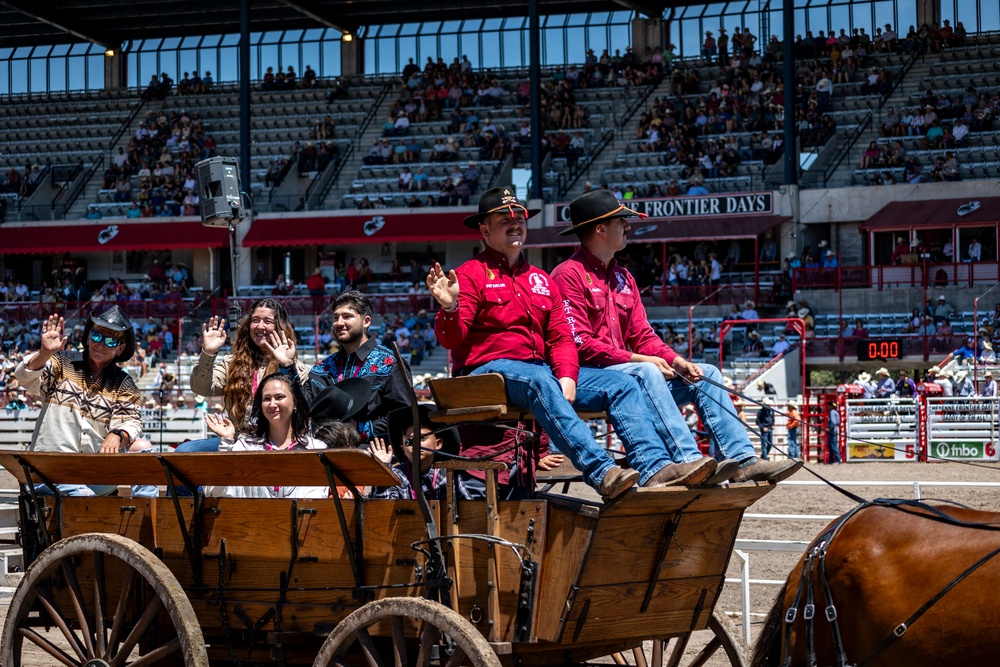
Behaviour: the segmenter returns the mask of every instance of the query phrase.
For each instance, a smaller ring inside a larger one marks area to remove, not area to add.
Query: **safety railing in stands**
[[[92,178],[99,168],[103,167],[104,157],[103,153],[99,153],[95,158],[83,174],[79,176],[72,182],[71,186],[63,191],[65,195],[59,204],[53,204],[52,211],[52,219],[65,219],[66,214],[73,205],[79,196],[84,190],[86,185]]]
[[[858,140],[867,130],[871,126],[873,119],[872,111],[868,111],[852,132],[848,134],[838,151],[826,166],[823,171],[823,186],[826,187],[833,175],[844,161],[849,155],[851,150]]]
[[[341,173],[353,156],[355,149],[353,143],[348,145],[336,160],[331,161],[320,177],[312,182],[306,190],[307,210],[315,210],[323,208],[323,203],[331,190],[338,180]]]
[[[0,318],[24,323],[34,319],[43,320],[54,313],[68,319],[88,317],[92,312],[101,311],[111,305],[119,305],[131,319],[152,317],[157,318],[172,318],[193,315],[194,298],[181,299],[124,301],[106,300],[102,301],[40,302],[0,302]]]
[[[903,81],[910,70],[921,55],[917,52],[913,52],[900,68],[895,72],[890,83],[890,87],[888,91],[884,92],[880,98],[878,106],[878,118],[880,124],[882,120],[882,111],[884,107],[888,102],[890,98],[897,88]]]
[[[436,308],[433,298],[428,294],[368,294],[367,296],[372,303],[374,311],[380,315],[403,313],[414,313],[424,309],[429,310]],[[307,295],[300,296],[275,296],[271,297],[282,303],[290,316],[314,316],[328,309],[336,295],[326,295],[322,297],[314,297]],[[224,317],[228,316],[230,299],[217,298],[212,300],[212,314]],[[251,305],[259,296],[238,298],[243,312],[248,312]]]
[[[861,288],[883,290],[892,288],[907,287],[930,289],[948,287],[959,287],[990,286],[997,283],[1000,278],[1000,262],[995,260],[978,262],[927,262],[903,264],[867,266],[839,266],[835,268],[802,268],[792,269],[792,291],[816,289],[840,290]]]
[[[130,131],[132,123],[145,105],[147,100],[146,95],[140,95],[137,102],[133,107],[126,119],[121,124],[116,132],[111,138],[107,146],[109,165],[114,156],[112,152],[117,143],[124,135]]]
[[[572,189],[580,178],[589,168],[608,145],[613,143],[615,132],[609,129],[605,130],[599,142],[591,148],[586,155],[578,159],[576,163],[572,164],[567,163],[568,168],[567,177],[559,180],[558,197],[563,199]]]

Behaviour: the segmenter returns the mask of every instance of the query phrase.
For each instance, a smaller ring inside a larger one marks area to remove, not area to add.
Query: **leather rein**
[[[798,615],[798,608],[805,595],[802,617],[806,624],[807,667],[816,667],[815,638],[815,609],[813,583],[813,572],[817,571],[827,605],[824,612],[832,632],[836,657],[836,667],[864,667],[883,651],[906,634],[910,627],[952,589],[967,577],[1000,553],[1000,546],[969,566],[931,597],[904,621],[895,626],[889,634],[871,651],[856,663],[848,663],[837,619],[837,614],[826,574],[825,563],[827,552],[834,539],[847,522],[859,512],[871,506],[886,507],[950,525],[981,530],[1000,531],[1000,525],[963,521],[950,516],[936,508],[919,501],[902,499],[875,499],[858,505],[842,516],[822,534],[812,542],[806,552],[795,597],[784,617],[785,625],[782,648],[783,654],[787,651],[781,667],[791,667],[791,657],[790,653],[792,626]]]

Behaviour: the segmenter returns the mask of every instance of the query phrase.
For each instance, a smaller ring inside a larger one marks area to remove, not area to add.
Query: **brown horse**
[[[995,636],[1000,624],[1000,514],[949,506],[925,505],[911,501],[878,501],[858,507],[831,524],[812,544],[782,588],[755,646],[751,667],[809,666],[906,667],[1000,664],[1000,643]]]

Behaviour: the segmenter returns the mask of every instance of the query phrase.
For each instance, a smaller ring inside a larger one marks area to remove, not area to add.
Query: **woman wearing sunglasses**
[[[41,324],[41,350],[25,357],[14,372],[24,389],[40,397],[43,405],[33,435],[31,451],[112,453],[127,447],[138,438],[142,430],[139,392],[132,378],[117,365],[131,359],[135,350],[135,334],[131,322],[119,306],[113,306],[99,315],[92,315],[85,326],[83,334],[84,348],[82,356],[65,350],[64,319],[54,314]],[[92,495],[96,492],[110,492],[115,487],[101,488],[59,484],[60,492],[69,495]]]
[[[295,335],[286,312],[279,300],[263,297],[252,304],[248,316],[243,319],[236,331],[229,354],[219,358],[218,355],[228,338],[224,319],[213,317],[202,327],[203,333],[202,352],[191,374],[190,383],[192,391],[201,396],[223,396],[225,409],[239,433],[252,433],[250,414],[251,403],[262,379],[284,367],[294,365],[301,381],[307,381],[309,368],[296,359]],[[218,451],[219,437],[205,440],[190,441],[177,447],[176,452],[195,452]]]

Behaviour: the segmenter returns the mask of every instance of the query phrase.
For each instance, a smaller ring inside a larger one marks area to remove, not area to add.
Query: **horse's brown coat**
[[[827,550],[826,571],[848,664],[853,665],[867,657],[897,627],[973,563],[1000,546],[1000,514],[943,506],[938,509],[961,521],[984,524],[994,530],[958,526],[893,508],[875,506],[861,510],[844,525]],[[910,626],[904,635],[872,658],[866,667],[999,664],[1000,645],[995,636],[1000,624],[1000,554],[969,575]],[[796,565],[770,614],[754,652],[753,667],[778,666],[789,648],[782,648],[785,632],[784,613],[794,602],[804,557]],[[812,576],[816,613],[814,621],[817,664],[823,667],[837,664],[831,630],[824,613],[827,602],[817,571]],[[803,619],[804,592],[792,630],[790,645],[793,666],[806,666],[806,625]]]

